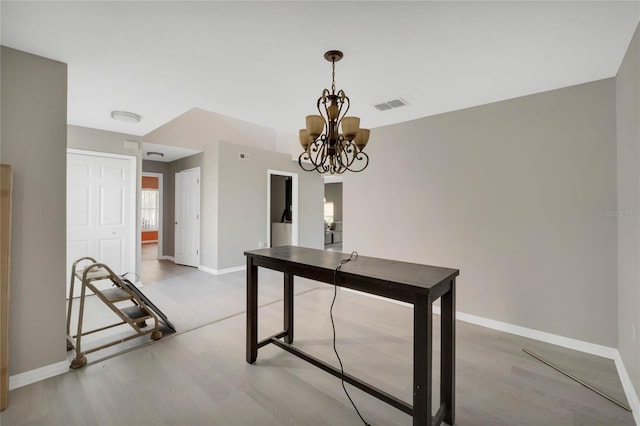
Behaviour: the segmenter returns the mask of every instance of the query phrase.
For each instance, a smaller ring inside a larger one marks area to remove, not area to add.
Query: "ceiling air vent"
[[[383,111],[391,109],[392,107],[386,103],[383,103],[375,105],[375,108],[381,111]]]
[[[374,107],[380,111],[385,111],[390,109],[395,108],[401,107],[407,105],[407,103],[404,99],[398,98],[399,99],[394,99],[380,104],[374,105],[376,106]]]

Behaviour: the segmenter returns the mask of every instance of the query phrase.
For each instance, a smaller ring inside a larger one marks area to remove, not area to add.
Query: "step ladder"
[[[67,350],[75,350],[77,354],[69,366],[74,369],[86,366],[87,360],[86,355],[93,352],[148,334],[155,340],[161,339],[163,333],[159,328],[159,322],[158,317],[136,292],[132,291],[125,283],[122,278],[113,272],[106,264],[100,263],[90,257],[84,257],[75,261],[72,266],[67,313]],[[120,318],[121,322],[83,332],[83,326],[85,299],[89,290],[92,292],[103,302]],[[127,323],[136,332],[128,336],[90,349],[82,349],[82,337],[91,334],[104,331]],[[82,286],[79,302],[79,309],[77,331],[75,335],[71,335],[71,319],[75,279],[80,280]],[[113,286],[106,289],[100,289],[94,284],[108,279]],[[147,320],[153,320],[153,326],[147,327]]]

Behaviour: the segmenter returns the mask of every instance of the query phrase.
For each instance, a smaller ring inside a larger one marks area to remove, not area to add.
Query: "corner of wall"
[[[640,269],[638,262],[640,255],[640,191],[640,119],[640,24],[635,32],[615,79],[616,107],[617,189],[617,204],[615,212],[617,220],[617,245],[618,263],[617,267],[618,313],[617,323],[618,333],[618,346],[621,358],[620,362],[629,379],[628,385],[634,388],[636,396],[640,391]],[[640,419],[635,419],[640,425]]]

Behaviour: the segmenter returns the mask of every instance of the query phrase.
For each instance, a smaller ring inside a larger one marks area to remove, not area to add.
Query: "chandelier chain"
[[[333,59],[332,62],[332,94],[335,94],[335,59]]]

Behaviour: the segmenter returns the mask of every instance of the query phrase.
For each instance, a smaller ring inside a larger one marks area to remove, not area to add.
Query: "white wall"
[[[620,353],[637,394],[640,394],[640,27],[636,31],[616,78],[617,148],[617,180],[618,202],[617,208],[618,236],[618,296],[619,300],[618,323],[618,340]]]
[[[1,132],[2,162],[13,166],[13,199],[9,325],[9,374],[13,375],[66,360],[65,332],[66,234],[66,211],[67,65],[62,63],[2,46],[0,51],[1,73]]]
[[[363,254],[457,268],[461,270],[457,296],[457,310],[471,314],[611,347],[617,347],[616,220],[604,212],[616,208],[616,144],[614,82],[609,79],[596,82],[430,117],[401,124],[373,129],[367,150],[371,158],[369,168],[360,174],[348,174],[344,180],[345,251],[355,250]]]

